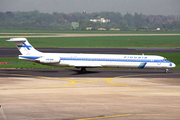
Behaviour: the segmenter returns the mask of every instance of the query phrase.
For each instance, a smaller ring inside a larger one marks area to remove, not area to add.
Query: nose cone
[[[169,66],[172,68],[176,67],[176,65],[175,64],[171,62]]]

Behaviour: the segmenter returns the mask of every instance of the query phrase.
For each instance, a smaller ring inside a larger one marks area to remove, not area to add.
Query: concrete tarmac
[[[86,69],[89,71],[83,74],[79,72],[80,71],[75,69],[45,70],[27,70],[5,69],[0,69],[0,120],[121,120],[145,120],[176,120],[180,118],[180,70],[171,70],[169,74],[164,74],[164,70],[152,70],[120,69]],[[172,52],[180,52],[180,49],[176,48],[169,49],[157,48],[150,49],[138,48],[77,48],[37,48],[41,52],[84,53],[118,54],[143,53]],[[16,57],[20,54],[17,48],[0,48],[0,53],[1,57]],[[52,37],[65,37],[70,35],[64,34],[52,35]],[[133,36],[130,34],[119,35],[108,35],[111,36]],[[97,36],[96,34],[92,35],[82,35],[85,36]],[[75,34],[70,36],[83,36],[81,35]],[[2,36],[2,38],[9,38],[9,36]],[[33,36],[22,36],[25,37],[35,37]],[[18,36],[10,36],[14,38]],[[105,36],[104,34],[98,36]]]
[[[118,119],[126,120],[138,120],[142,119],[149,120],[176,120],[180,118],[180,70],[171,70],[170,73],[166,74],[161,70],[138,70],[134,69],[130,70],[128,69],[88,69],[88,73],[83,74],[73,69],[49,70],[26,70],[4,69],[0,69],[0,120],[120,120]]]

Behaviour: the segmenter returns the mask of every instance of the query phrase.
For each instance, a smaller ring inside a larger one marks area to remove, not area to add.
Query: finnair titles
[[[115,67],[124,68],[122,67],[131,68],[139,68],[143,69],[146,68],[161,69],[165,69],[166,74],[167,73],[169,68],[174,68],[176,65],[172,62],[161,56],[149,55],[143,55],[145,54],[139,55],[125,55],[121,54],[117,55],[109,54],[82,54],[76,53],[78,54],[70,53],[47,53],[41,52],[37,50],[30,44],[26,38],[10,38],[12,39],[6,41],[13,41],[18,49],[21,53],[23,55],[19,55],[19,59],[23,59],[28,60],[45,65],[56,66],[66,66],[71,67],[80,68],[82,72],[86,72],[86,68],[106,67]]]

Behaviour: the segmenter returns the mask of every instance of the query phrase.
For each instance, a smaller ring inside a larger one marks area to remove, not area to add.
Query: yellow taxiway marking
[[[122,114],[120,115],[115,115],[109,116],[95,117],[90,118],[76,119],[77,120],[90,120],[99,119],[112,118],[120,117],[131,116],[135,115],[136,116],[164,116],[169,117],[167,116],[172,117],[176,117],[180,116],[180,114]]]
[[[107,82],[118,86],[129,87],[143,88],[151,88],[149,87],[144,87],[138,86],[134,86],[122,84],[111,82],[110,80],[118,78],[132,77],[139,76],[146,76],[151,75],[149,76],[154,75],[169,75],[176,74],[180,74],[180,73],[170,73],[166,74],[144,74],[130,75],[121,76],[109,78],[106,79]]]
[[[116,115],[108,116],[96,117],[90,118],[76,119],[77,120],[90,120],[95,119],[108,118],[120,117],[134,115],[132,114],[123,114],[121,115]]]
[[[0,73],[0,75],[6,75],[19,76],[34,77],[40,78],[51,79],[55,79],[62,80],[71,81],[71,83],[61,85],[47,86],[38,87],[26,88],[18,88],[12,89],[14,88],[10,89],[2,89],[5,90],[10,90],[25,89],[37,89],[46,88],[50,88],[64,86],[75,84],[88,83],[93,83],[104,84],[111,83],[108,85],[112,84],[111,85],[113,84],[118,86],[129,87],[144,88],[149,88],[151,87],[146,87],[134,86],[122,84],[111,82],[110,80],[118,78],[131,77],[140,76],[155,75],[169,75],[176,74],[180,74],[180,73],[176,73],[160,74],[145,74],[129,75],[121,76],[108,78],[104,78],[93,80],[86,81],[76,80],[61,78],[46,77],[42,76],[25,75],[21,74],[12,74]],[[106,83],[100,83],[97,81],[102,81],[105,80],[108,82]],[[180,93],[175,93],[178,94]]]
[[[25,75],[19,74],[10,74],[0,73],[0,75],[6,75],[19,76],[23,76],[34,77],[39,78],[52,79],[61,80],[70,81],[71,83],[59,85],[49,86],[36,87],[26,88],[16,88],[4,89],[0,89],[3,90],[14,90],[27,89],[36,89],[49,88],[57,87],[71,85],[71,84],[75,84],[75,81],[70,79],[60,78],[47,77],[41,76]]]
[[[76,84],[86,83],[90,83],[94,82],[92,83],[99,81],[106,80],[108,78],[102,78],[100,79],[92,80],[86,81],[82,81],[84,80],[74,83]]]

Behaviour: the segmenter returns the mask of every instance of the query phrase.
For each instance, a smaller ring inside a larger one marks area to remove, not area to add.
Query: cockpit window
[[[163,61],[167,61],[166,57],[165,59],[164,57]]]

